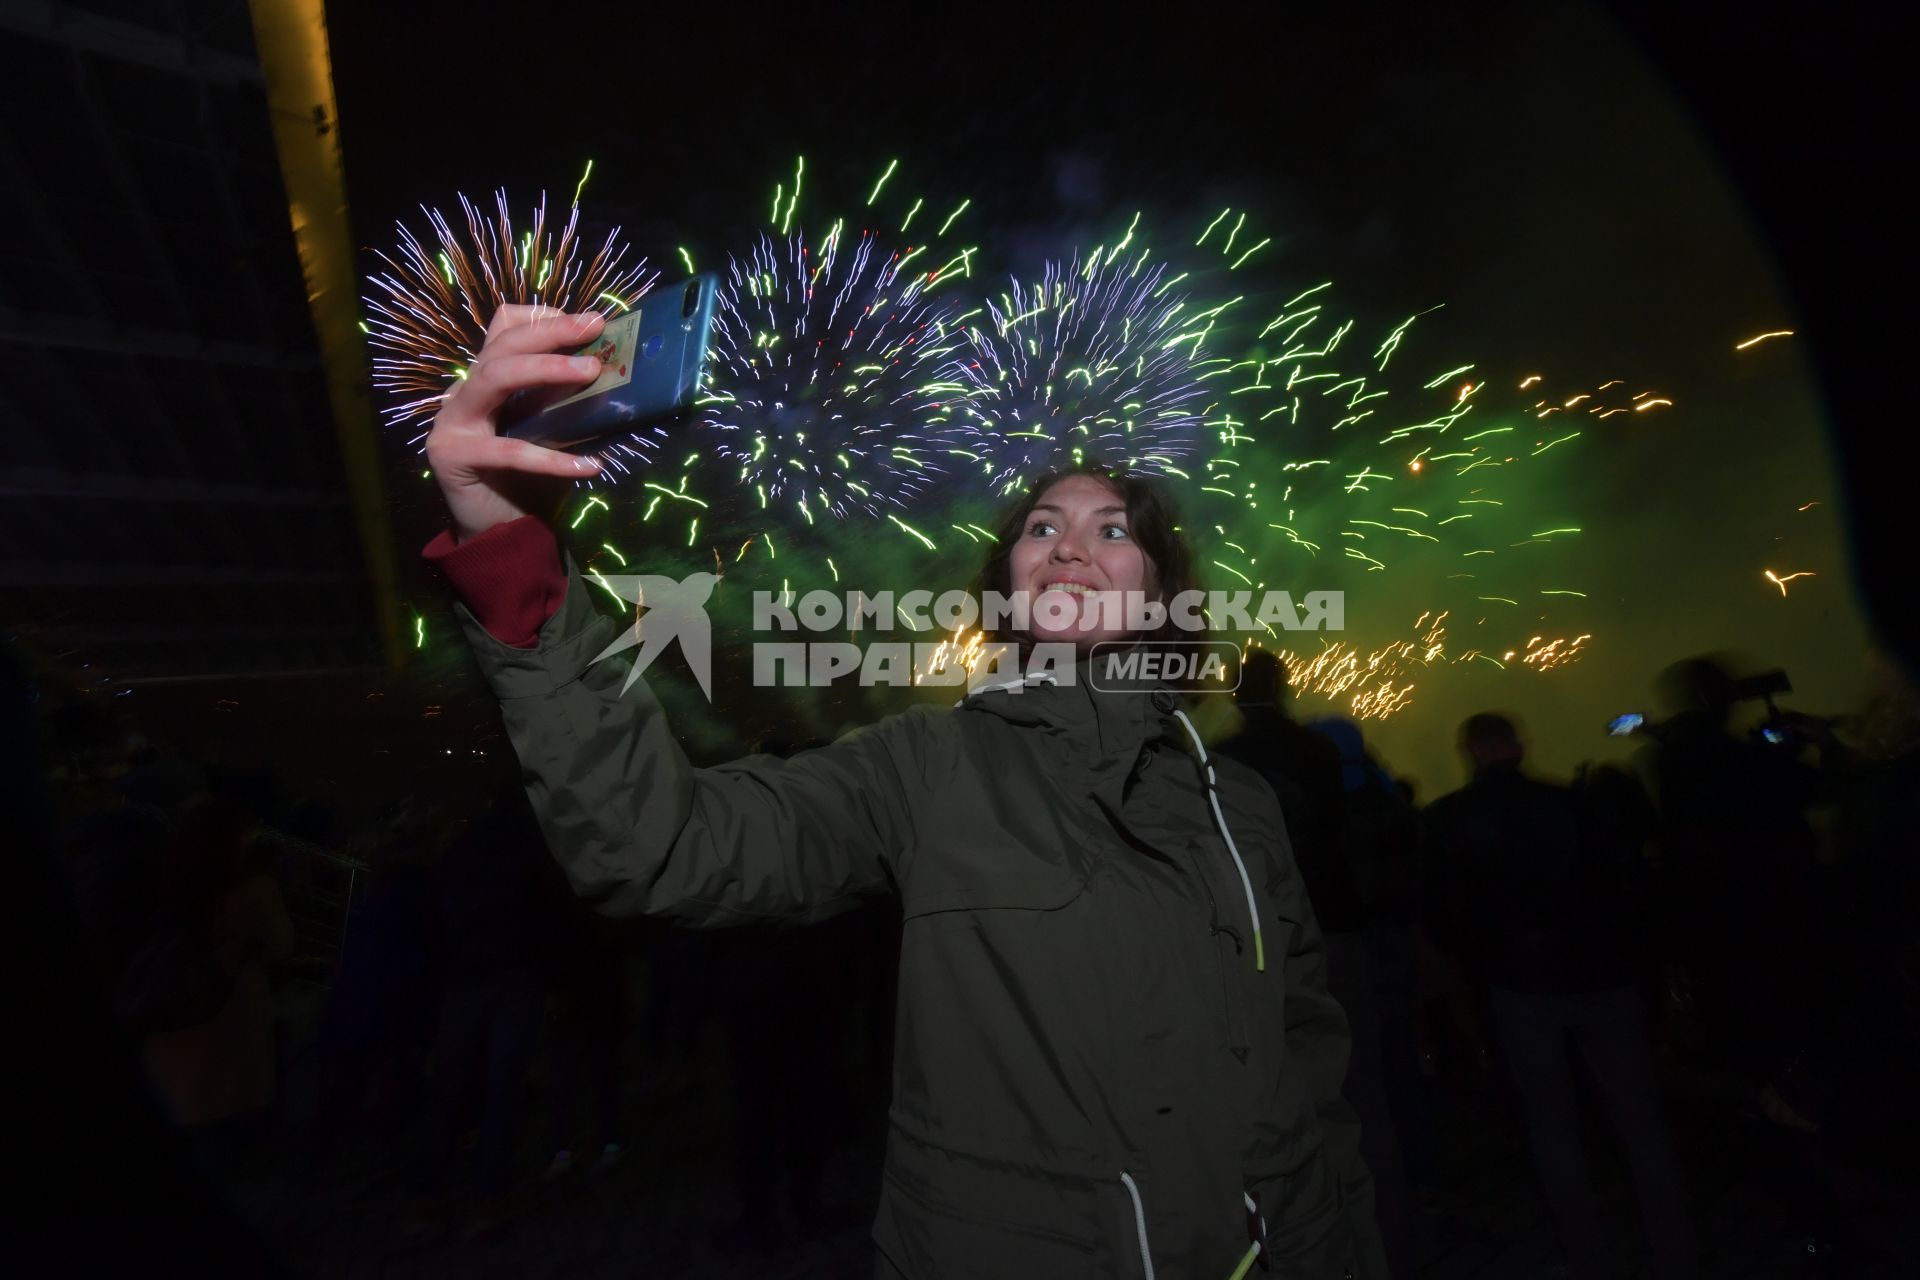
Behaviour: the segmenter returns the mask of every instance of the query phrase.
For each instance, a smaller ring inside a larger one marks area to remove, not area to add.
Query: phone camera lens
[[[692,318],[698,306],[700,293],[700,283],[696,280],[689,283],[686,287],[683,298],[683,318]]]

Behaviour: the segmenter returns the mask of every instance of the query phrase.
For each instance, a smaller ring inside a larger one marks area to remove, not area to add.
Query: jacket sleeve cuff
[[[484,678],[502,702],[524,698],[547,698],[581,678],[589,668],[606,655],[619,634],[613,621],[598,612],[585,583],[569,557],[558,609],[540,628],[532,645],[510,646],[491,636],[468,605],[456,604],[455,611]],[[636,681],[630,697],[645,698],[645,681]]]
[[[496,526],[463,543],[457,543],[450,531],[444,531],[423,549],[422,556],[448,579],[476,621],[494,639],[510,648],[529,649],[537,645],[542,627],[558,610],[566,594],[567,581],[553,530],[536,516],[527,516]]]

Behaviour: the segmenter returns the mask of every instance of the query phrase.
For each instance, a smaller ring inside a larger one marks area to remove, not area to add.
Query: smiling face
[[[1085,598],[1091,592],[1123,593],[1119,599],[1130,600],[1153,588],[1154,566],[1132,535],[1125,499],[1111,485],[1089,475],[1071,475],[1048,487],[1031,510],[1007,561],[1012,591],[1028,593],[1031,636],[1038,641],[1074,643],[1083,650],[1102,641],[1122,639],[1130,633],[1118,625],[1125,613],[1110,608],[1099,620],[1112,625],[1083,629],[1081,623],[1096,612]]]

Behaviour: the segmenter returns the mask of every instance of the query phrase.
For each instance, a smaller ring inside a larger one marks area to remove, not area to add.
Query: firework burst
[[[1038,471],[1088,461],[1140,472],[1172,471],[1194,450],[1211,406],[1205,373],[1228,363],[1202,355],[1206,334],[1227,304],[1206,310],[1195,309],[1171,287],[1164,265],[1147,266],[1146,252],[1124,259],[1124,240],[1114,248],[1047,264],[1041,281],[1029,287],[1016,280],[997,302],[986,303],[987,323],[969,327],[967,346],[947,368],[940,414],[966,428],[966,448],[997,490]]]
[[[816,247],[797,229],[781,241],[763,233],[749,255],[730,260],[717,302],[709,395],[703,401],[703,425],[730,477],[756,496],[760,510],[790,507],[811,524],[819,515],[880,514],[925,493],[949,469],[952,427],[926,406],[928,396],[940,394],[933,373],[957,346],[956,306],[928,296],[941,273],[910,266],[921,251],[888,249],[871,229],[852,235],[838,222]]]
[[[373,384],[389,401],[382,414],[390,426],[413,432],[410,444],[421,441],[440,405],[464,374],[484,342],[488,323],[501,306],[538,304],[567,311],[627,309],[657,282],[659,274],[623,243],[615,227],[595,250],[581,240],[578,191],[558,232],[549,226],[546,197],[542,196],[525,231],[516,233],[504,190],[496,193],[491,217],[463,195],[459,197],[464,233],[436,209],[422,208],[430,232],[424,238],[403,223],[397,224],[398,248],[376,253],[384,268],[369,277],[370,294],[363,298],[371,318],[362,325],[377,353],[373,360]]]
[[[970,206],[904,195],[889,214],[896,163],[879,176],[864,207],[838,223],[800,210],[805,161],[775,191],[760,234],[724,259],[706,389],[697,424],[664,453],[651,438],[605,446],[609,479],[636,470],[635,483],[578,493],[570,519],[590,572],[625,572],[629,533],[660,554],[784,592],[955,572],[990,540],[988,509],[1026,475],[1082,461],[1168,477],[1180,497],[1201,572],[1220,589],[1347,589],[1352,640],[1330,636],[1286,654],[1298,693],[1367,719],[1399,715],[1441,681],[1560,670],[1587,657],[1595,615],[1569,556],[1587,521],[1563,504],[1591,439],[1672,409],[1670,398],[1615,380],[1558,386],[1541,375],[1503,374],[1433,354],[1418,315],[1367,333],[1338,313],[1332,284],[1279,284],[1249,215],[1226,209],[1198,235],[1148,249],[1138,219],[1104,246],[1054,258],[1038,276],[983,299],[970,278],[977,249],[939,246]],[[479,347],[491,312],[506,301],[617,308],[644,294],[656,279],[610,235],[595,253],[579,242],[578,209],[549,233],[544,204],[520,233],[498,195],[487,215],[462,198],[463,224],[429,213],[427,234],[402,233],[368,288],[379,385],[394,399],[388,420],[420,432]],[[1757,583],[1784,596],[1796,576],[1782,571]],[[969,637],[955,637],[949,661],[975,660]]]

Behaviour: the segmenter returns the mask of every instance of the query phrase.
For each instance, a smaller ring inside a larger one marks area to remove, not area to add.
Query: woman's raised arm
[[[439,413],[427,442],[428,458],[453,517],[453,529],[427,549],[465,600],[459,614],[471,646],[496,695],[548,844],[580,894],[611,915],[656,914],[699,925],[818,919],[892,887],[892,864],[912,839],[912,820],[901,775],[921,761],[929,722],[924,714],[905,715],[789,761],[759,756],[710,770],[691,766],[644,681],[627,686],[627,661],[594,661],[618,635],[614,622],[596,613],[580,575],[561,564],[552,530],[536,517],[551,509],[567,478],[592,473],[591,461],[497,435],[497,414],[509,395],[523,387],[585,383],[595,371],[556,351],[583,342],[600,328],[600,317],[505,307],[465,379]]]
[[[517,648],[496,639],[463,607],[461,622],[499,702],[548,844],[579,893],[609,915],[655,914],[702,926],[825,918],[892,887],[892,866],[914,837],[907,774],[924,760],[930,712],[909,712],[788,760],[759,755],[707,770],[691,766],[643,679],[626,686],[628,664],[622,656],[593,661],[619,633],[613,621],[596,613],[582,579],[570,573],[564,599],[531,648]]]

